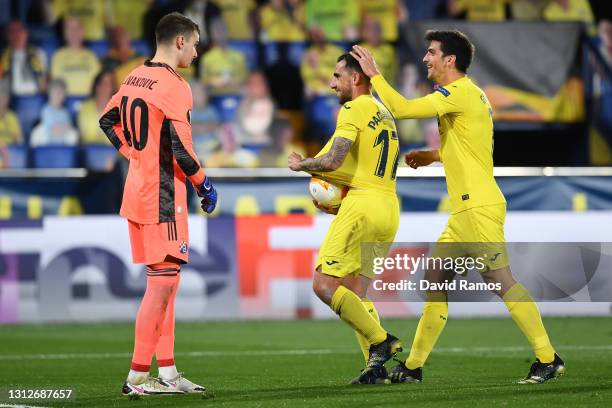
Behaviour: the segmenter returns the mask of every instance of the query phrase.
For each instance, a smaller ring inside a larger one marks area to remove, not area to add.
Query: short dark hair
[[[444,55],[456,55],[456,66],[457,70],[463,73],[466,73],[472,61],[475,50],[474,46],[465,34],[457,30],[451,30],[447,31],[441,30],[430,30],[426,32],[425,39],[428,41],[439,41],[441,50]]]
[[[178,12],[172,12],[161,18],[157,24],[155,30],[156,44],[165,44],[173,41],[176,37],[181,35],[189,38],[195,30],[198,34],[200,33],[199,26],[189,18]]]
[[[370,79],[364,72],[359,62],[349,53],[345,53],[338,57],[337,62],[345,61],[346,65],[346,68],[354,72],[358,72],[359,73],[367,80],[365,81],[369,81]]]

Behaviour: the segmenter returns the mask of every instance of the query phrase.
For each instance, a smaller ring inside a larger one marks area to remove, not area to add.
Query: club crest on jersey
[[[437,91],[441,93],[446,97],[448,97],[450,94],[450,92],[445,88],[439,85],[434,85],[434,91]]]
[[[182,241],[179,246],[179,250],[181,254],[186,254],[188,251],[188,244],[183,241]]]

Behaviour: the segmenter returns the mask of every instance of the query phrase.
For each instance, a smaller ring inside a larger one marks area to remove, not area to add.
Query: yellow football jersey
[[[399,144],[396,128],[393,117],[385,107],[371,95],[361,95],[352,101],[345,103],[340,109],[334,134],[323,148],[317,155],[318,157],[328,152],[331,148],[336,137],[342,137],[353,141],[351,148],[342,165],[336,171],[317,174],[322,178],[336,184],[346,185],[355,188],[374,190],[395,193],[396,189],[396,173],[399,157]]]
[[[439,129],[441,140],[440,156],[444,166],[452,214],[474,207],[505,203],[505,199],[493,177],[493,131],[492,108],[484,92],[467,77],[463,77],[444,87],[436,86],[434,92],[424,97],[432,103],[438,113]]]
[[[386,41],[395,42],[398,37],[398,27],[397,4],[399,0],[378,0],[374,1],[370,0],[361,0],[359,4],[362,12],[366,16],[375,19],[380,23],[382,31],[382,38]]]

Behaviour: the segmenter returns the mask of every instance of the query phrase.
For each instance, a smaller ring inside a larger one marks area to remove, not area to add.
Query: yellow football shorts
[[[492,205],[472,208],[461,212],[450,215],[447,225],[439,238],[431,256],[436,257],[469,257],[474,259],[480,257],[481,263],[487,266],[479,271],[483,272],[500,269],[509,265],[509,261],[504,234],[504,227],[506,212],[506,204]]]
[[[316,265],[321,267],[321,272],[327,275],[342,277],[352,274],[360,274],[370,278],[374,276],[371,267],[362,268],[362,258],[367,259],[386,256],[393,241],[399,225],[399,204],[396,194],[376,191],[351,189],[343,200],[338,213],[332,222],[320,249]],[[362,246],[364,251],[369,253],[362,253]]]

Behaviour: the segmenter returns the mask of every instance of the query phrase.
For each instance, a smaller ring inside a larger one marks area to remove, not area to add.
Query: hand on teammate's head
[[[367,49],[358,45],[354,45],[350,53],[359,63],[362,69],[367,76],[371,78],[376,75],[380,74],[380,70],[379,70],[375,61],[373,57]]]

